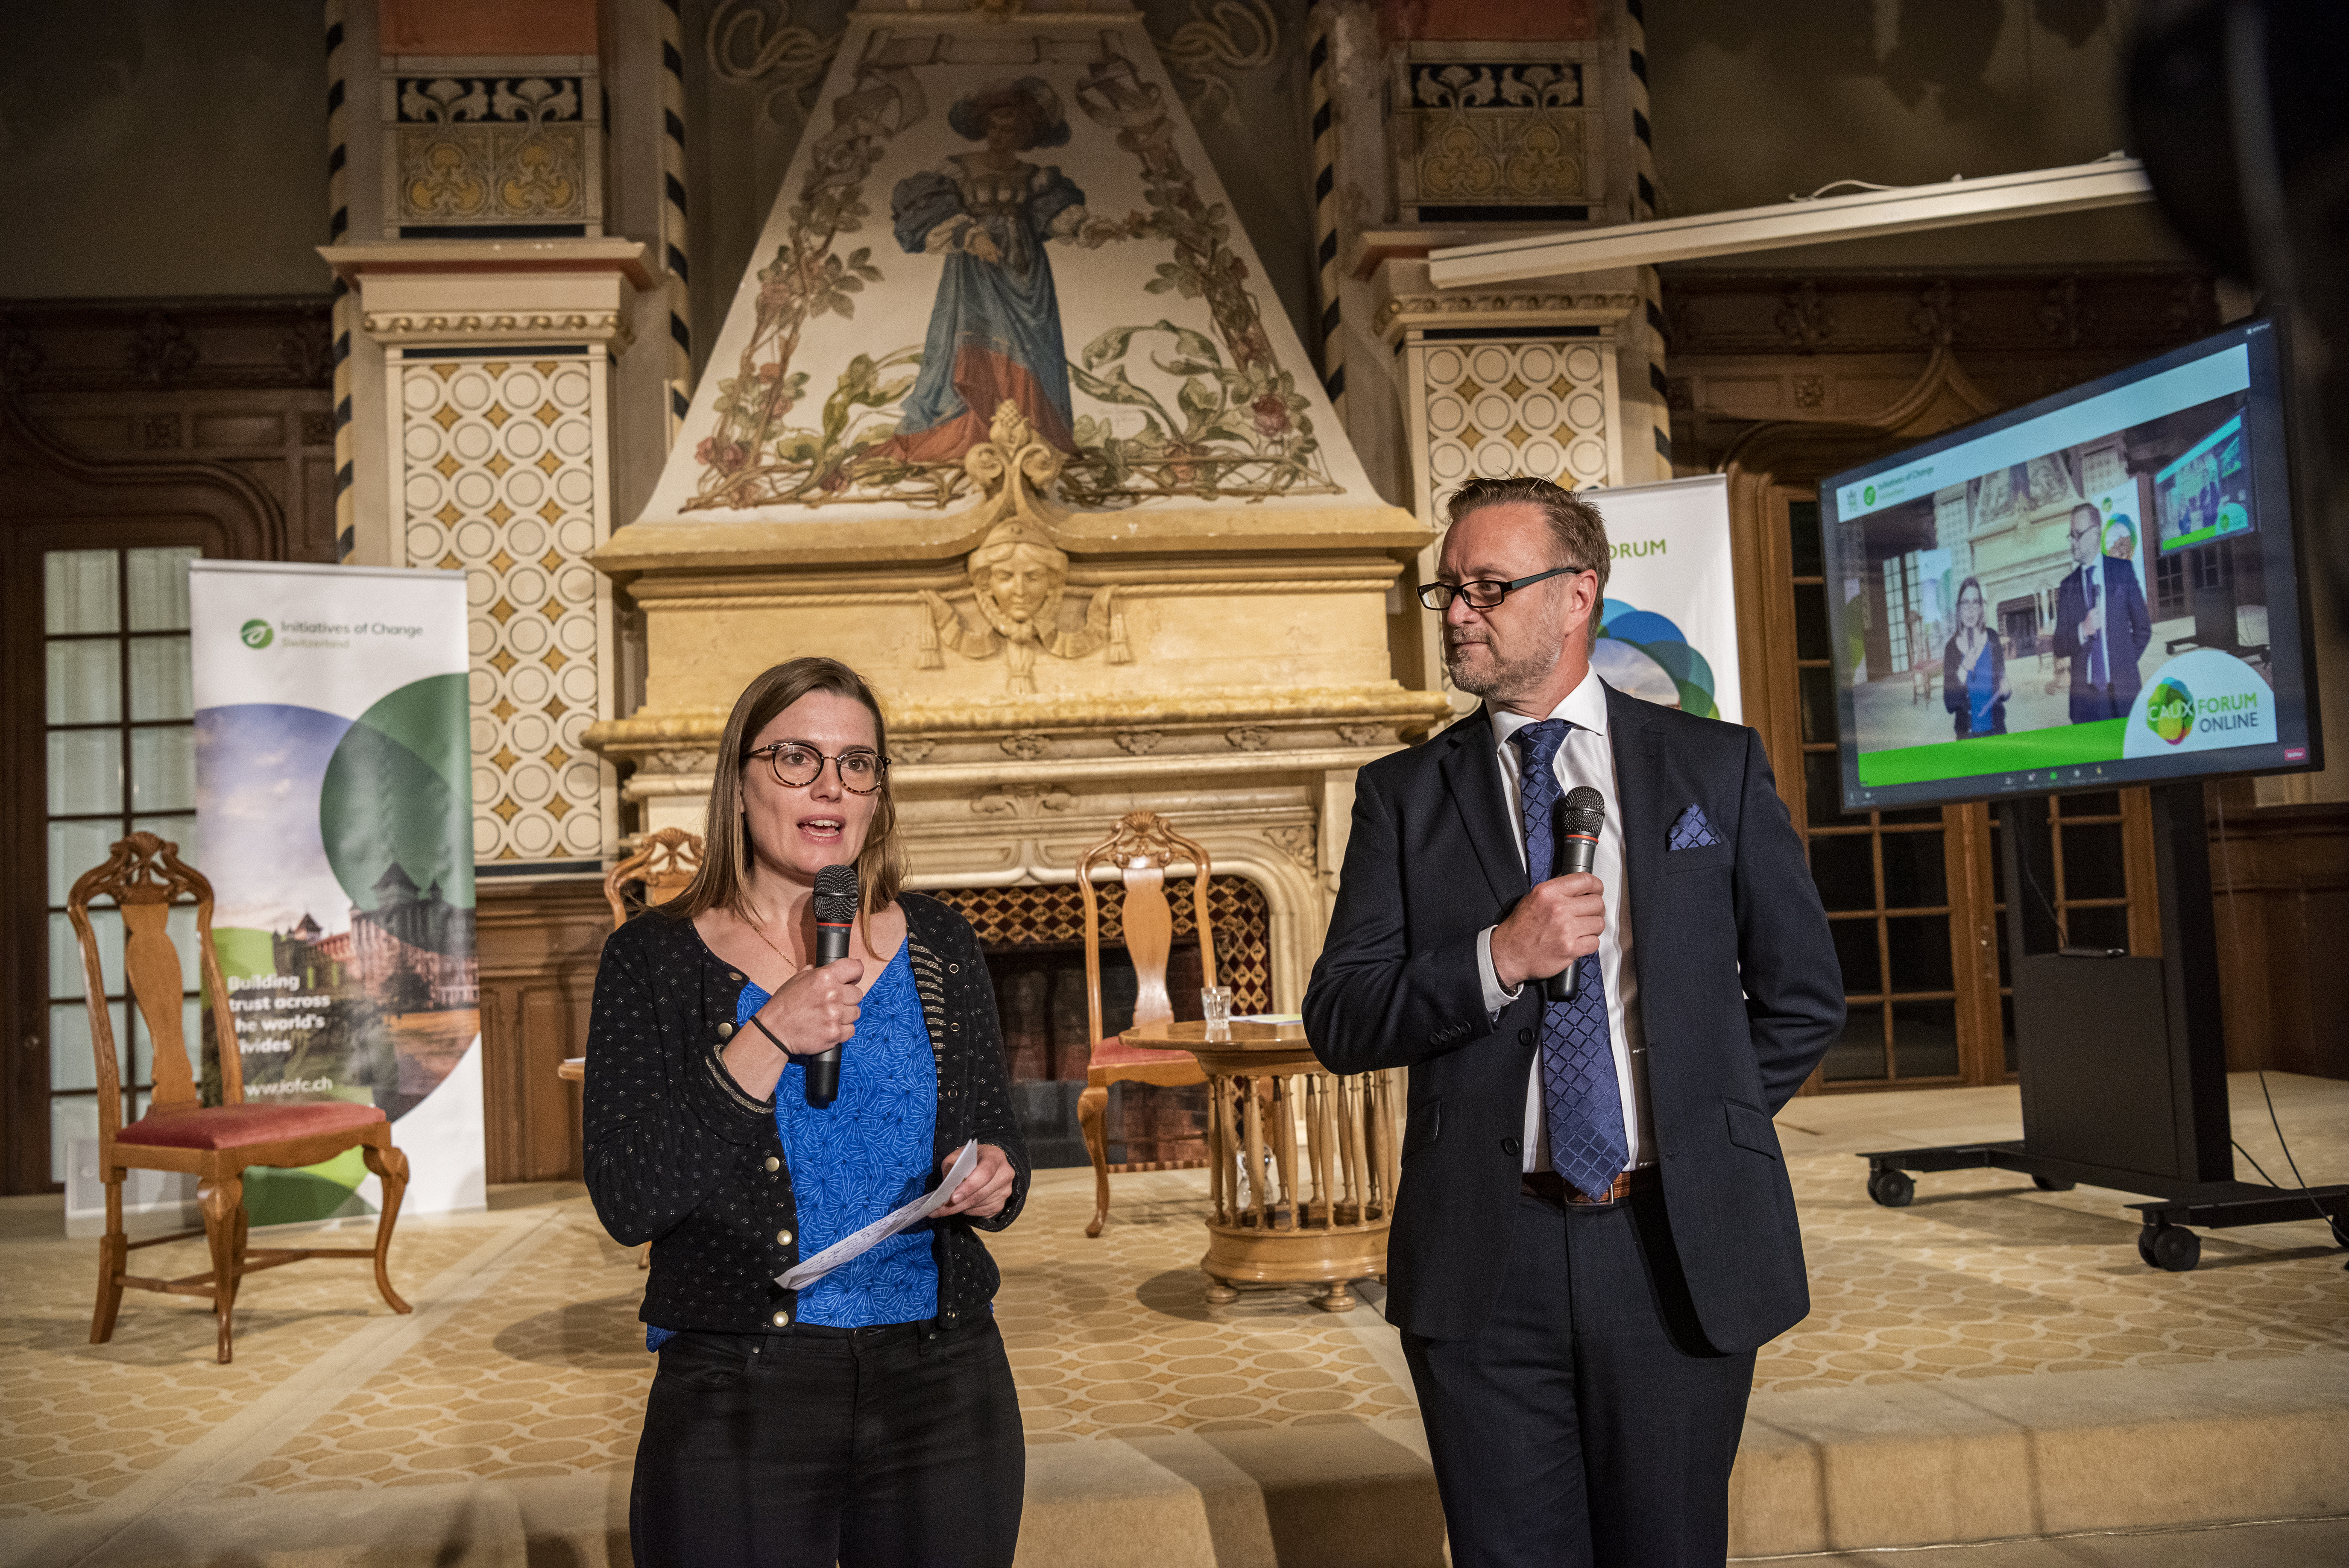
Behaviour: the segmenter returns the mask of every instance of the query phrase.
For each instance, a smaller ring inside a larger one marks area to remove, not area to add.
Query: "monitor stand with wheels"
[[[1992,1167],[2030,1175],[2043,1190],[2064,1190],[2080,1183],[2148,1195],[2154,1200],[2129,1205],[2144,1218],[2137,1248],[2147,1264],[2178,1272],[2197,1265],[2200,1242],[2192,1230],[2324,1219],[2336,1243],[2349,1248],[2349,1186],[2283,1189],[2234,1180],[2216,935],[2201,783],[2183,783],[2151,789],[2163,956],[2109,956],[2064,948],[2045,897],[2054,885],[2052,831],[2037,802],[2000,803],[2005,897],[2024,1135],[2022,1140],[1869,1152],[1869,1195],[1879,1204],[1903,1208],[1914,1196],[1910,1173]]]

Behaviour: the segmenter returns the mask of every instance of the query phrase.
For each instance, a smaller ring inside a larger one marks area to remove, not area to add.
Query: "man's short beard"
[[[1446,673],[1455,689],[1480,698],[1505,697],[1538,688],[1554,670],[1563,651],[1562,645],[1552,645],[1546,657],[1540,651],[1515,659],[1506,660],[1495,658],[1488,666],[1474,673],[1464,671],[1460,655],[1464,648],[1447,644],[1445,654]]]

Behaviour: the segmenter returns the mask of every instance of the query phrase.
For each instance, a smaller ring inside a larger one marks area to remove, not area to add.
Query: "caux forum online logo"
[[[2277,744],[2278,712],[2272,686],[2259,670],[2234,655],[2214,649],[2196,648],[2167,661],[2149,674],[2140,711],[2124,725],[2121,738],[2123,758],[2168,756],[2183,752],[2218,751]]]
[[[2195,708],[2191,692],[2182,682],[2173,678],[2160,680],[2148,692],[2146,704],[2145,722],[2163,742],[2173,746],[2181,743],[2193,731]]]

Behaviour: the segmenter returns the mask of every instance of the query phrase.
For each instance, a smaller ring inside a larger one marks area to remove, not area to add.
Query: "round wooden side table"
[[[1208,1075],[1210,1200],[1207,1251],[1201,1262],[1211,1303],[1237,1300],[1236,1283],[1318,1283],[1325,1288],[1314,1303],[1335,1313],[1356,1305],[1349,1281],[1382,1273],[1400,1166],[1401,1083],[1392,1071],[1341,1077],[1326,1071],[1312,1054],[1300,1024],[1235,1021],[1214,1040],[1201,1021],[1157,1022],[1123,1032],[1126,1045],[1192,1054]]]

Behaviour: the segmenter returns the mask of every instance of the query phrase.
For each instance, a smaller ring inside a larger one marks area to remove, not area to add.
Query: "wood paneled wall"
[[[492,1183],[578,1179],[583,1175],[579,1085],[557,1077],[564,1058],[584,1054],[597,962],[612,922],[598,883],[588,880],[532,883],[507,887],[484,879],[477,889],[487,1179]]]
[[[2260,1067],[2349,1079],[2349,1018],[2334,990],[2349,955],[2349,805],[2254,808],[2249,782],[2232,781],[2209,790],[2212,882],[2230,1069]]]

